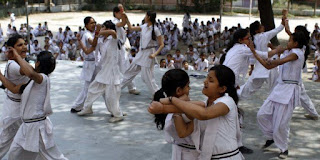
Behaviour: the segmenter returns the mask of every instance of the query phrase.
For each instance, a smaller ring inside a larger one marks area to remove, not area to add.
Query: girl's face
[[[296,48],[298,46],[298,42],[294,42],[292,36],[289,38],[289,41],[287,45],[288,50],[289,49]]]
[[[262,25],[260,25],[259,28],[259,33],[265,32],[265,27]]]
[[[145,23],[148,23],[150,20],[150,16],[149,16],[146,14],[144,19]]]
[[[248,33],[245,37],[239,40],[240,43],[243,44],[250,45],[250,34]]]
[[[209,72],[204,82],[204,86],[202,92],[205,95],[210,98],[211,97],[216,97],[216,98],[221,96],[221,94],[225,92],[225,87],[220,87],[219,84],[218,80],[216,76],[215,71],[209,71]]]
[[[190,88],[189,84],[191,83],[189,82],[186,84],[187,85],[182,88],[178,87],[176,91],[176,96],[179,97],[185,95],[189,96],[187,95],[189,95]]]
[[[25,41],[21,38],[19,39],[18,40],[14,46],[14,47],[19,55],[22,57],[20,58],[26,58],[27,49],[27,45]]]

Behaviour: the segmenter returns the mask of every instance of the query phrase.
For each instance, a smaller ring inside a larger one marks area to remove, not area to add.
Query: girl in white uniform
[[[276,84],[276,80],[278,76],[278,68],[273,68],[272,70],[268,70],[263,67],[259,62],[256,62],[252,74],[244,85],[241,86],[239,91],[238,92],[241,98],[242,97],[250,97],[250,95],[262,87],[262,86],[265,81],[269,84],[268,87],[270,91]],[[259,23],[259,21],[255,21],[254,23],[250,24],[250,32],[254,42],[256,50],[264,52],[268,52],[268,44],[272,38],[276,36],[276,35],[284,29],[284,21],[282,21],[281,25],[278,27],[272,30],[265,32],[264,26]],[[277,54],[270,59],[278,59]]]
[[[141,77],[144,82],[147,86],[152,95],[159,89],[155,81],[154,76],[153,70],[155,62],[155,58],[161,51],[164,46],[162,37],[159,29],[155,25],[156,13],[154,12],[148,11],[145,17],[145,24],[138,27],[132,27],[128,19],[127,20],[127,24],[130,30],[141,31],[140,46],[139,53],[138,51],[137,55],[130,65],[128,69],[124,74],[123,80],[121,84],[121,88],[123,88],[129,84],[133,80],[137,74],[141,71]],[[155,49],[156,47],[159,47],[156,52]],[[158,45],[157,43],[158,40]]]
[[[248,46],[250,43],[250,35],[246,29],[240,29],[234,33],[234,37],[232,43],[230,43],[226,51],[227,51],[223,65],[224,65],[232,69],[235,75],[236,79],[236,85],[239,86],[240,84],[240,74],[242,74],[246,75],[248,69],[249,63],[249,58],[253,56],[252,52]],[[266,59],[269,55],[270,53],[257,51],[257,52]],[[270,55],[271,55],[276,53],[275,52],[274,50]]]
[[[18,52],[14,49],[10,47],[8,54],[9,58],[16,61],[20,65],[22,72],[31,79],[27,84],[20,85],[16,85],[7,80],[1,74],[1,80],[6,87],[13,92],[17,92],[22,93],[20,111],[20,115],[23,122],[20,127],[14,139],[9,151],[9,160],[19,160],[23,159],[34,160],[39,156],[47,160],[67,160],[54,143],[53,136],[53,126],[48,116],[52,114],[52,111],[50,101],[50,80],[48,76],[55,68],[55,58],[50,52],[44,51],[37,56],[37,60],[35,64],[35,69],[19,56]]]
[[[280,59],[267,62],[256,54],[253,46],[250,46],[252,51],[259,62],[268,69],[271,69],[278,66],[280,71],[277,84],[272,91],[264,103],[259,110],[257,116],[257,120],[260,128],[267,139],[266,143],[263,148],[270,146],[273,142],[281,151],[279,155],[280,158],[286,158],[288,155],[288,144],[290,128],[290,122],[295,106],[300,105],[301,85],[301,71],[304,61],[304,57],[303,46],[308,44],[305,35],[301,32],[295,32],[290,38],[287,46],[288,50],[287,50],[281,55]]]
[[[120,81],[122,77],[122,74],[120,74],[120,67],[121,63],[120,60],[121,58],[119,52],[122,52],[118,48],[117,43],[118,43],[117,39],[117,35],[115,25],[110,21],[106,21],[103,26],[100,34],[105,36],[98,39],[98,44],[96,47],[96,52],[101,52],[101,62],[102,66],[101,69],[96,76],[93,82],[90,84],[87,97],[84,104],[84,109],[77,115],[84,115],[92,113],[92,106],[94,101],[102,95],[104,96],[106,106],[113,116],[110,120],[108,121],[112,123],[117,122],[123,120],[123,114],[120,108],[119,104],[120,94],[121,94]]]
[[[83,68],[80,77],[81,80],[84,80],[84,84],[83,88],[79,94],[71,108],[71,112],[74,113],[81,111],[83,107],[84,102],[87,96],[88,88],[90,84],[93,80],[94,78],[94,74],[96,69],[96,65],[99,61],[99,57],[97,53],[94,51],[90,52],[83,52],[83,59],[84,57]],[[85,17],[84,22],[86,29],[85,33],[83,35],[81,40],[84,45],[85,43],[86,48],[90,48],[92,46],[94,37],[94,32],[96,24],[95,20],[91,17]]]
[[[0,124],[1,128],[0,129],[0,159],[2,159],[8,151],[13,140],[13,139],[17,132],[22,122],[20,116],[21,93],[14,93],[7,89],[5,89],[6,97],[4,101],[3,106],[1,113],[2,113]],[[7,80],[16,85],[28,83],[29,79],[23,72],[20,67],[18,63],[12,60],[8,60],[4,74]],[[26,58],[27,48],[25,42],[21,36],[16,35],[8,39],[7,43],[8,47],[13,47],[18,53],[22,58]]]
[[[219,65],[211,68],[205,81],[204,82],[204,87],[202,91],[208,98],[206,104],[201,101],[201,105],[182,100],[178,98],[169,96],[169,98],[160,99],[160,104],[157,102],[153,102],[149,108],[149,112],[154,113],[158,113],[183,112],[188,115],[202,121],[198,124],[199,130],[195,130],[195,135],[201,135],[197,138],[193,137],[195,142],[201,142],[199,143],[195,143],[196,148],[200,151],[199,160],[221,159],[230,160],[240,160],[244,158],[238,148],[239,128],[239,123],[237,107],[238,98],[235,86],[235,76],[231,69],[223,65]],[[202,106],[208,106],[205,108]]]
[[[159,130],[163,130],[164,128],[165,133],[165,137],[167,142],[172,144],[172,160],[195,160],[199,155],[195,147],[192,137],[198,137],[201,135],[195,135],[193,134],[194,126],[194,120],[190,120],[185,114],[177,113],[175,114],[172,113],[168,114],[155,114],[155,121],[156,125]],[[169,96],[180,97],[189,95],[189,89],[190,91],[189,82],[189,78],[188,74],[184,71],[180,69],[173,69],[168,71],[163,75],[162,80],[162,88],[155,93],[153,101],[158,101],[162,98]],[[194,132],[195,133],[200,133],[198,132]]]
[[[121,12],[119,7],[115,7],[113,10],[114,18],[112,22],[116,25],[116,29],[118,42],[117,43],[118,47],[120,47],[120,70],[123,75],[128,68],[129,68],[130,64],[129,60],[128,53],[125,49],[125,43],[127,38],[126,33],[124,29],[124,27],[126,24],[126,17],[123,12]],[[136,88],[133,82],[130,82],[127,86],[130,94],[134,94],[136,95],[140,94],[140,92],[136,90]],[[120,20],[121,18],[121,22]]]

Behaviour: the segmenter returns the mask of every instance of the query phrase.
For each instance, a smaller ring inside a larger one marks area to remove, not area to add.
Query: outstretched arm
[[[129,31],[130,30],[137,31],[141,31],[141,27],[137,26],[138,27],[133,27],[130,22],[127,16],[125,14],[127,24],[128,26]]]

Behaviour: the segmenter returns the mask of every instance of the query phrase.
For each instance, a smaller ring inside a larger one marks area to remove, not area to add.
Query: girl
[[[160,53],[164,46],[162,37],[159,29],[155,26],[156,12],[148,11],[145,17],[145,24],[138,27],[132,27],[127,17],[127,24],[130,30],[141,31],[140,49],[135,58],[130,65],[130,66],[124,74],[123,80],[121,84],[121,88],[123,88],[129,84],[141,70],[141,75],[142,79],[147,86],[151,93],[153,94],[159,89],[155,81],[154,76],[153,70],[155,62],[155,57]],[[159,47],[155,52],[155,48],[159,46]]]
[[[121,91],[120,84],[121,74],[120,69],[121,61],[120,63],[121,58],[119,54],[117,43],[118,43],[117,38],[116,28],[115,24],[110,21],[106,21],[103,25],[101,30],[99,34],[105,37],[99,38],[97,46],[94,45],[88,50],[96,48],[96,52],[100,52],[101,56],[101,69],[96,76],[92,83],[90,84],[87,97],[84,103],[84,109],[80,112],[78,112],[78,115],[81,116],[93,113],[92,108],[94,101],[102,95],[104,96],[106,106],[113,116],[109,120],[110,123],[118,122],[123,120],[123,114],[119,106],[119,102]]]
[[[208,97],[206,103],[201,102],[203,106],[208,106],[204,109],[201,105],[179,99],[174,96],[170,96],[167,98],[160,99],[161,103],[157,102],[153,102],[149,108],[149,113],[165,113],[182,112],[203,122],[198,124],[199,130],[195,130],[194,132],[200,132],[200,137],[193,142],[200,142],[199,144],[195,143],[196,148],[201,150],[198,159],[202,160],[217,159],[235,160],[244,159],[244,158],[238,148],[237,140],[239,136],[238,129],[239,127],[237,106],[238,98],[235,86],[235,77],[233,71],[229,68],[220,64],[219,66],[212,67],[209,72],[207,77],[204,82],[204,86],[202,93]],[[192,133],[196,135],[198,133]]]
[[[266,82],[268,83],[268,87],[271,92],[272,88],[276,85],[276,79],[278,76],[278,72],[277,68],[275,68],[271,70],[270,71],[266,69],[258,62],[255,65],[254,69],[252,72],[252,74],[246,82],[245,84],[240,87],[240,96],[246,98],[262,87],[263,83]],[[250,24],[250,31],[256,50],[267,52],[268,50],[268,44],[273,37],[274,37],[280,32],[284,29],[284,19],[278,28],[265,32],[264,26],[258,21],[253,22],[255,23]],[[278,59],[277,55],[276,55],[271,58],[274,59]]]
[[[13,140],[13,139],[17,132],[22,122],[20,115],[21,94],[12,92],[6,88],[5,92],[7,96],[6,97],[3,104],[2,116],[0,122],[1,126],[0,131],[0,159],[2,159],[8,151]],[[29,79],[25,74],[18,63],[12,60],[8,60],[4,74],[7,80],[16,85],[28,83]],[[21,58],[26,58],[27,48],[26,43],[20,35],[16,35],[8,39],[6,43],[8,47],[13,47]]]
[[[14,139],[9,151],[9,160],[15,160],[22,159],[35,160],[39,154],[44,159],[67,160],[54,143],[52,131],[53,129],[52,123],[48,117],[52,112],[50,101],[50,80],[48,76],[55,68],[55,58],[50,52],[44,51],[37,56],[37,60],[35,64],[35,69],[30,65],[18,54],[17,50],[11,47],[8,52],[8,58],[17,62],[21,68],[20,68],[23,73],[31,79],[27,84],[20,85],[22,84],[17,85],[7,80],[0,72],[0,79],[5,86],[12,92],[22,94],[21,99],[21,106],[20,115],[23,122],[20,127]]]
[[[165,130],[165,137],[167,142],[172,143],[172,160],[195,160],[199,155],[195,147],[194,143],[192,139],[193,136],[198,137],[200,136],[192,135],[194,128],[194,124],[193,120],[191,120],[184,114],[176,113],[178,114],[169,113],[171,114],[155,114],[155,121],[156,125],[159,130]],[[184,96],[184,95],[188,96],[190,88],[189,85],[189,78],[188,74],[184,71],[180,69],[173,69],[168,71],[163,75],[162,82],[162,88],[155,93],[153,101],[160,101],[160,98],[171,97],[173,96],[178,98]]]
[[[258,61],[265,67],[269,69],[279,66],[279,72],[278,82],[264,103],[259,110],[257,116],[257,120],[260,128],[265,136],[266,136],[267,140],[263,148],[269,147],[273,143],[282,151],[279,155],[280,158],[286,158],[288,155],[288,145],[290,126],[290,122],[294,108],[300,104],[301,78],[301,71],[304,61],[303,45],[307,45],[307,41],[305,35],[301,32],[293,33],[289,40],[287,47],[288,49],[281,55],[280,59],[271,61],[268,62],[257,55],[254,49],[253,45],[250,46],[251,50]]]
[[[236,79],[236,85],[240,85],[240,74],[242,74],[246,75],[247,73],[249,62],[249,58],[254,55],[252,55],[252,53],[247,45],[251,44],[250,36],[249,32],[245,29],[240,29],[234,33],[234,37],[232,42],[229,45],[226,51],[225,59],[223,63],[223,65],[224,65],[232,69],[235,75]],[[277,50],[273,50],[275,51],[270,52],[270,54],[266,52],[260,52],[258,53],[266,59],[269,55],[272,56],[276,53]]]

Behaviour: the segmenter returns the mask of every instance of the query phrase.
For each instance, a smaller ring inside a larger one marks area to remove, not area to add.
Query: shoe
[[[112,117],[108,120],[110,124],[111,123],[114,123],[119,122],[125,119],[124,118],[123,116],[121,117]]]
[[[73,108],[71,108],[70,112],[73,113],[77,113],[81,111],[82,110],[77,110]]]
[[[132,90],[129,90],[129,92],[130,94],[139,95],[140,93],[141,92],[135,89]]]
[[[263,149],[267,148],[268,147],[274,143],[274,140],[267,140],[265,144],[262,148]]]
[[[282,152],[277,156],[281,159],[285,159],[288,158],[288,150],[284,151],[286,152]]]
[[[83,110],[77,113],[77,115],[82,116],[90,114],[93,114],[92,108],[84,108]]]
[[[243,154],[252,154],[253,152],[253,150],[248,148],[244,146],[240,146],[242,147],[239,147],[239,151]]]
[[[125,112],[121,113],[124,115],[122,116],[127,116],[127,113]],[[114,117],[114,115],[112,114],[109,116]]]
[[[320,118],[317,116],[312,115],[308,114],[303,115],[308,119],[314,120],[318,120]]]

